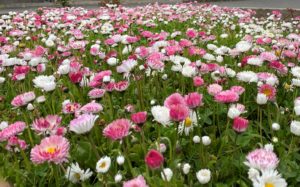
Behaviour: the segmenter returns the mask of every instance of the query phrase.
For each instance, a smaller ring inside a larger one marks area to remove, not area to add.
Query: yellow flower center
[[[184,123],[186,127],[190,127],[192,125],[192,121],[190,117],[187,117],[184,122]]]
[[[272,90],[270,89],[265,89],[263,90],[263,94],[264,94],[269,97],[270,96],[272,95]]]
[[[48,147],[46,150],[46,152],[50,154],[54,154],[56,152],[56,148],[54,147]]]
[[[99,167],[101,168],[105,168],[106,167],[106,163],[105,162],[101,162],[103,163],[100,163]]]
[[[74,176],[76,179],[80,180],[81,176],[79,173],[75,173]]]
[[[280,56],[281,55],[281,51],[280,50],[276,50],[275,53],[276,56]]]
[[[275,187],[275,185],[271,183],[265,183],[265,187]]]

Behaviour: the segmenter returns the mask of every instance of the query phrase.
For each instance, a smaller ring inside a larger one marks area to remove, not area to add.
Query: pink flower
[[[129,120],[127,119],[117,119],[109,124],[109,125],[104,128],[103,132],[104,136],[109,138],[113,140],[120,140],[127,136],[129,133],[130,127],[131,125]]]
[[[105,95],[105,89],[101,89],[96,88],[92,89],[92,90],[88,92],[88,96],[92,99],[100,98],[103,97],[104,93]]]
[[[123,183],[123,187],[148,187],[148,185],[147,185],[145,180],[143,176],[141,175],[139,175],[139,176],[135,178],[130,180]]]
[[[14,151],[14,149],[13,148],[25,150],[27,147],[27,145],[25,141],[20,139],[15,136],[13,136],[9,138],[8,141],[8,142],[5,148],[9,151]]]
[[[265,61],[269,61],[269,62],[277,60],[277,56],[273,53],[269,52],[263,52],[260,54],[260,58]]]
[[[163,163],[164,162],[164,158],[162,154],[158,151],[153,149],[151,150],[150,150],[147,154],[145,158],[145,161],[149,168],[150,167],[151,169],[155,169],[160,168],[160,167]]]
[[[259,93],[262,93],[266,95],[270,101],[274,101],[276,97],[276,89],[272,86],[268,84],[264,84],[260,86],[259,89]]]
[[[14,123],[3,129],[0,133],[0,142],[5,141],[9,138],[18,134],[24,131],[24,130],[26,126],[26,124],[25,123],[21,121],[18,121]]]
[[[173,105],[179,105],[177,104],[185,105],[185,101],[181,94],[177,93],[174,93],[172,94],[166,98],[164,102],[164,107],[165,105],[168,109],[169,108]]]
[[[82,80],[83,76],[83,72],[82,71],[79,71],[75,72],[71,72],[69,73],[69,77],[72,83],[78,83]]]
[[[186,34],[188,38],[192,38],[192,39],[197,37],[197,33],[198,35],[197,31],[196,31],[193,29],[188,29],[186,32]]]
[[[236,117],[235,119],[234,117],[233,125],[233,129],[238,132],[242,132],[246,131],[247,127],[248,127],[249,121],[247,119],[240,117]]]
[[[277,166],[279,162],[277,155],[271,150],[264,148],[259,148],[261,149],[257,149],[249,153],[246,157],[247,161],[245,163],[247,166],[261,170],[275,169]]]
[[[146,122],[147,118],[147,112],[145,111],[141,111],[143,112],[139,112],[132,114],[131,115],[131,120],[136,124],[142,124]]]
[[[189,115],[189,111],[188,107],[184,104],[178,104],[174,105],[171,105],[170,110],[170,116],[171,120],[176,121],[182,121],[186,119]]]
[[[40,118],[35,120],[32,125],[33,130],[34,130],[39,134],[54,134],[55,131],[61,123],[61,117],[60,117],[57,115],[49,115],[45,117],[47,118]]]
[[[53,135],[52,136],[44,138],[39,145],[34,146],[31,151],[31,161],[35,164],[40,164],[46,162],[54,162],[55,164],[59,164],[65,162],[67,162],[67,158],[69,153],[69,141],[65,138],[61,136]]]
[[[185,100],[186,104],[189,108],[195,108],[202,105],[203,104],[202,101],[203,95],[196,92],[192,92],[194,93],[189,93],[189,94],[185,96]]]
[[[62,105],[63,105],[62,108],[63,113],[66,114],[74,113],[78,110],[80,109],[81,105],[78,103],[73,102],[75,103],[73,103],[68,100],[64,101]]]
[[[241,86],[233,86],[229,89],[234,92],[235,92],[239,95],[242,95],[240,94],[244,93],[245,90],[246,89]]]
[[[223,88],[218,84],[210,84],[207,89],[208,93],[213,96],[221,92]]]
[[[204,81],[201,77],[197,76],[193,78],[193,82],[195,87],[199,87],[203,85],[204,83]]]
[[[80,108],[80,111],[83,113],[98,113],[103,110],[103,108],[101,104],[94,102],[96,101],[91,101],[93,102],[88,103]]]
[[[21,94],[15,97],[11,102],[12,105],[16,107],[27,105],[28,103],[35,99],[35,97],[36,97],[34,92],[28,92]]]
[[[228,103],[237,102],[239,99],[239,95],[237,93],[230,90],[225,90],[227,91],[222,91],[215,95],[214,97],[215,101],[219,102],[220,103]]]
[[[114,88],[115,90],[120,92],[124,91],[128,88],[129,84],[129,82],[127,81],[120,81],[114,84]]]

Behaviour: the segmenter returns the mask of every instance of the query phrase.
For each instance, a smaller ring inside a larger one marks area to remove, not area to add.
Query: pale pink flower
[[[91,102],[86,104],[80,108],[80,111],[83,113],[98,113],[103,110],[103,108],[101,104],[97,103],[94,101]]]
[[[245,88],[241,86],[232,86],[230,89],[230,90],[235,92],[239,95],[243,94],[245,90]]]
[[[210,84],[207,88],[208,93],[213,96],[219,93],[223,90],[222,86],[218,84]]]
[[[44,138],[39,145],[34,146],[31,151],[30,158],[31,156],[31,161],[35,164],[41,164],[45,162],[53,162],[56,164],[60,164],[64,162],[67,162],[67,158],[69,153],[69,146],[70,148],[69,141],[65,138],[61,136],[53,135],[52,136]]]
[[[247,161],[244,163],[249,167],[261,170],[267,170],[271,169],[271,170],[276,168],[279,162],[277,155],[271,150],[264,148],[259,148],[261,149],[257,149],[249,153],[246,157]]]
[[[92,99],[100,98],[104,96],[102,95],[104,95],[106,90],[105,89],[101,89],[96,88],[92,89],[92,90],[88,92],[88,96]]]
[[[123,183],[123,187],[149,187],[146,183],[146,182],[143,176],[141,175],[139,175],[139,176],[135,178],[130,180]]]
[[[77,134],[83,134],[89,132],[93,127],[95,123],[95,122],[99,116],[97,115],[87,114],[83,114],[74,119],[70,121],[70,131],[72,131],[76,133]]]
[[[16,107],[27,105],[27,104],[35,99],[35,97],[36,97],[34,92],[28,92],[21,94],[15,97],[11,102],[12,105]]]
[[[104,128],[103,132],[104,136],[109,138],[113,140],[120,140],[127,136],[129,133],[130,127],[131,125],[129,120],[127,119],[117,119],[109,124],[109,125]]]

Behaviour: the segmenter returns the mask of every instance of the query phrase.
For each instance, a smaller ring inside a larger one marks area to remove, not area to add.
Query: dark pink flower
[[[194,92],[192,93],[188,93],[190,94],[186,95],[184,99],[185,99],[186,105],[190,108],[195,108],[202,105],[203,104],[202,102],[202,98],[203,98],[202,94],[196,93],[198,92]]]
[[[152,169],[156,169],[161,167],[164,161],[164,157],[163,156],[159,151],[153,149],[151,150],[147,153],[147,154],[145,158],[145,161],[148,167],[150,167]]]
[[[247,119],[240,117],[236,117],[235,119],[234,117],[233,124],[233,129],[238,132],[242,132],[246,131],[247,127],[248,127],[249,121]]]
[[[146,122],[147,118],[147,112],[145,111],[141,111],[143,112],[139,112],[132,114],[131,115],[131,120],[136,124],[142,124]]]

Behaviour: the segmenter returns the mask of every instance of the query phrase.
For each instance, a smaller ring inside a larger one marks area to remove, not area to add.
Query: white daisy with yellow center
[[[198,121],[197,118],[196,112],[192,111],[190,111],[189,115],[184,121],[179,124],[178,128],[178,132],[181,136],[184,133],[187,137],[189,134],[189,133],[193,131],[194,126],[197,126]]]
[[[102,157],[97,163],[96,166],[96,171],[99,173],[105,173],[109,170],[111,163],[111,158],[107,156]]]

